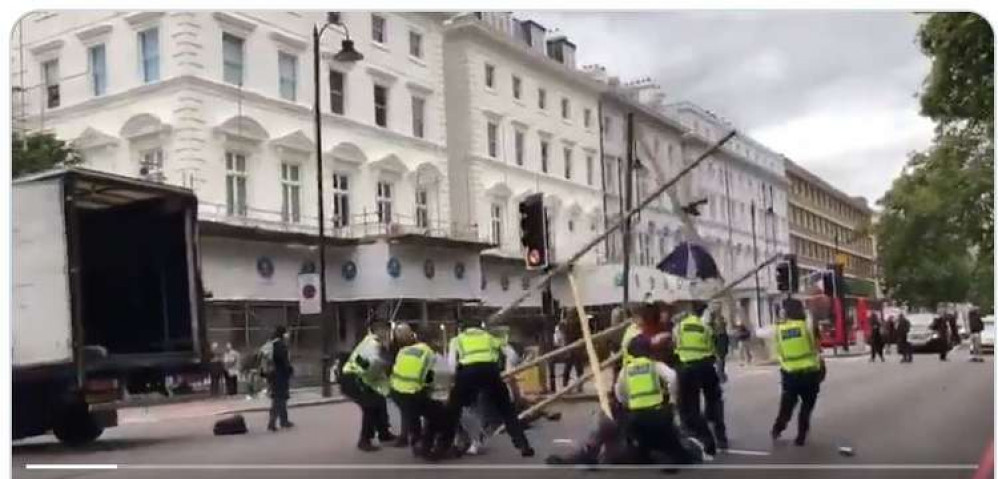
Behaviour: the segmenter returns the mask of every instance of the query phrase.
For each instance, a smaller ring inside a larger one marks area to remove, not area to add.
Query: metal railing
[[[383,236],[415,235],[469,241],[480,241],[477,230],[477,226],[428,218],[421,222],[414,216],[393,214],[385,221],[375,213],[364,212],[359,214],[351,215],[345,223],[339,217],[333,216],[326,220],[326,236],[333,238],[359,238]],[[202,201],[199,205],[199,218],[232,225],[266,229],[272,231],[311,234],[317,234],[318,230],[317,217],[308,215],[292,215],[284,212],[250,207],[241,208],[240,214],[230,214],[229,205]]]

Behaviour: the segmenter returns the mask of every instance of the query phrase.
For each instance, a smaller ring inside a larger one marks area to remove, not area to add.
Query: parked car
[[[994,350],[995,334],[995,319],[994,315],[988,315],[982,318],[984,328],[981,334],[981,345],[983,353],[989,353],[993,354]]]
[[[906,316],[912,325],[908,334],[908,340],[912,347],[912,351],[916,353],[938,353],[944,348],[951,349],[953,344],[947,344],[942,339],[939,334],[931,329],[932,323],[936,316],[934,313],[913,313]]]

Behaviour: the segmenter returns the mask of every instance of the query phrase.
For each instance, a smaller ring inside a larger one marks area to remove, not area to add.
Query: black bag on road
[[[218,420],[214,425],[213,431],[215,435],[235,435],[248,433],[244,417],[240,414],[236,414],[236,415]]]

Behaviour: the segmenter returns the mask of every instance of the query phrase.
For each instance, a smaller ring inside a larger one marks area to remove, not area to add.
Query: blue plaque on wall
[[[342,266],[342,271],[341,271],[343,278],[349,281],[353,280],[356,276],[358,271],[356,264],[352,261],[346,261]]]
[[[435,264],[431,259],[427,259],[424,263],[423,267],[425,278],[432,279],[435,275]]]
[[[268,257],[262,256],[257,259],[256,267],[258,274],[262,277],[268,279],[272,277],[274,272],[274,266],[272,260]]]
[[[500,284],[503,291],[508,291],[510,285],[510,281],[508,275],[504,274],[503,274],[500,279]]]
[[[395,257],[391,257],[387,263],[387,271],[389,275],[393,278],[399,278],[401,271],[401,265],[399,260]]]
[[[454,273],[455,277],[459,280],[464,278],[465,272],[465,266],[463,262],[457,262],[454,267]]]

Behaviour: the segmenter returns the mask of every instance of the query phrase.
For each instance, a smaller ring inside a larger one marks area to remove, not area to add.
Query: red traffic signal
[[[519,205],[520,217],[521,244],[524,248],[526,268],[531,269],[545,268],[548,264],[547,231],[547,225],[542,193],[537,193],[526,197]]]

